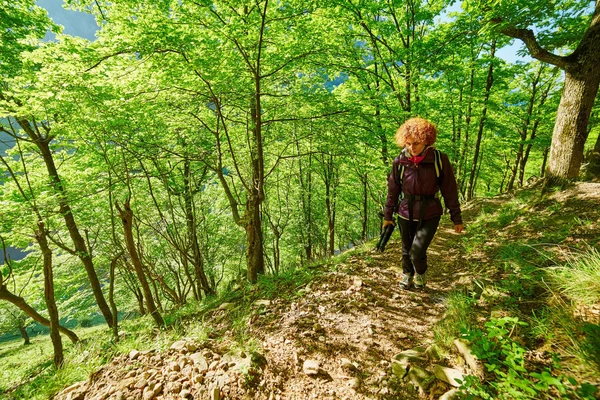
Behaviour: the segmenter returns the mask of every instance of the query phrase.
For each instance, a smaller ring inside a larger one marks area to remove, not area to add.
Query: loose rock
[[[439,365],[435,365],[433,371],[436,377],[441,380],[455,387],[460,387],[464,379],[464,375],[459,371],[455,369],[444,367]]]
[[[455,339],[454,344],[457,349],[462,356],[469,367],[475,374],[479,376],[483,376],[483,367],[477,358],[472,352],[470,343],[466,340],[462,339]]]
[[[320,368],[320,364],[318,361],[309,359],[304,362],[303,367],[303,372],[307,375],[317,375],[319,372]]]

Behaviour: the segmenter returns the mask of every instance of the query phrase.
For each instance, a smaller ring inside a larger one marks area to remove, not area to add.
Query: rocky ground
[[[57,395],[55,399],[183,399],[375,399],[452,398],[453,377],[461,378],[463,373],[480,374],[479,366],[471,360],[467,349],[442,359],[433,345],[433,326],[444,316],[446,295],[457,287],[470,285],[472,280],[459,246],[460,235],[454,233],[451,225],[445,216],[443,222],[430,248],[430,267],[426,289],[405,291],[399,287],[401,256],[397,232],[384,254],[374,253],[348,257],[344,263],[333,266],[322,266],[328,270],[301,289],[303,295],[292,300],[261,300],[254,302],[252,316],[247,322],[250,339],[260,344],[256,350],[230,350],[235,348],[227,315],[239,306],[234,303],[225,303],[205,317],[203,323],[213,325],[213,338],[201,343],[185,340],[174,343],[167,352],[135,352],[117,358],[92,376],[89,381],[76,384]],[[466,226],[474,212],[467,209],[465,214]],[[596,195],[600,200],[600,185],[595,184]]]

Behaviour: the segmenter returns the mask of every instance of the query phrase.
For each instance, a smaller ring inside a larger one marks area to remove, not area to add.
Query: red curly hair
[[[403,148],[407,139],[410,138],[418,142],[427,144],[425,146],[430,146],[434,144],[437,138],[437,129],[435,125],[427,120],[419,117],[415,117],[407,120],[400,126],[395,135],[396,144],[401,148]]]

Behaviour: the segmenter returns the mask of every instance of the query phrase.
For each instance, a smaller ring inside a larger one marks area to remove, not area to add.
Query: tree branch
[[[558,56],[543,48],[538,42],[533,31],[530,29],[523,29],[517,28],[513,25],[508,25],[500,28],[500,32],[507,36],[523,41],[532,57],[536,59],[556,66],[564,70],[568,70],[573,64],[568,57]],[[497,18],[490,21],[497,24],[503,23],[505,21],[500,18]]]

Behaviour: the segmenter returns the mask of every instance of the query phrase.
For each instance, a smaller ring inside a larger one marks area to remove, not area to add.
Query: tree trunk
[[[304,173],[302,166],[302,161],[301,157],[298,163],[299,169],[299,176],[301,196],[301,200],[303,220],[303,225],[300,230],[303,240],[304,249],[308,263],[312,260],[312,214],[311,209],[312,203],[311,199],[312,187],[312,146],[311,146],[308,157],[308,166],[306,174],[306,182],[305,184]],[[298,141],[296,138],[296,144],[298,155],[301,154]]]
[[[71,238],[75,247],[75,254],[79,257],[83,264],[85,269],[97,304],[109,327],[112,327],[113,316],[102,292],[101,285],[94,267],[91,255],[80,232],[69,204],[67,198],[62,182],[59,177],[49,145],[51,138],[41,138],[35,135],[29,134],[40,151],[47,168],[51,183],[58,196],[60,213],[63,217]],[[30,130],[29,122],[20,120],[21,126],[27,125]]]
[[[274,270],[277,275],[280,271],[281,258],[280,241],[280,235],[276,233],[275,235],[274,254]]]
[[[584,158],[583,150],[588,133],[587,128],[592,109],[600,83],[600,1],[596,0],[594,10],[590,24],[574,52],[567,56],[558,56],[542,48],[537,41],[534,32],[529,29],[519,29],[513,25],[505,25],[501,30],[505,35],[523,40],[531,55],[541,61],[555,65],[565,71],[565,79],[563,91],[556,117],[546,175],[546,187],[554,182],[559,182],[577,177]]]
[[[259,274],[264,274],[265,270],[263,248],[263,236],[261,226],[260,203],[257,193],[255,193],[247,200],[246,217],[247,215],[246,232],[246,244],[247,278],[252,283],[256,283]]]
[[[21,297],[11,293],[4,286],[0,288],[0,300],[5,300],[16,306],[35,321],[47,327],[50,327],[50,321],[42,316],[34,309]],[[59,325],[59,331],[67,336],[73,343],[77,343],[79,340],[78,336],[72,331],[66,328]]]
[[[547,174],[549,178],[568,179],[576,178],[584,158],[583,152],[588,133],[587,126],[596,95],[597,95],[600,82],[600,65],[596,62],[595,66],[589,63],[576,73],[566,72],[563,92],[558,110],[552,138]],[[600,52],[600,43],[596,52]],[[597,40],[600,42],[600,34]]]
[[[147,314],[146,309],[144,305],[144,297],[142,291],[141,291],[138,286],[133,292],[135,296],[138,303],[138,307],[142,316]]]
[[[517,177],[517,174],[524,170],[525,164],[523,161],[525,148],[525,142],[527,139],[528,132],[532,117],[538,89],[538,85],[544,68],[540,67],[532,82],[532,91],[529,100],[525,118],[523,125],[520,129],[520,140],[514,165],[507,187],[507,192],[513,191],[514,183]],[[534,131],[531,135],[535,136]],[[522,177],[520,181],[522,184]]]
[[[522,187],[524,186],[524,181],[525,169],[528,161],[532,146],[531,142],[526,145],[524,154],[519,166],[519,179],[518,177],[519,186]],[[532,141],[536,138],[538,126],[539,126],[540,120],[536,120],[532,128],[530,137],[530,141]]]
[[[22,324],[21,325],[20,323],[18,328],[21,335],[24,341],[24,345],[30,345],[30,338],[26,329]]]
[[[471,51],[471,65],[469,87],[469,94],[467,104],[467,111],[465,117],[465,132],[463,146],[458,165],[458,169],[456,174],[458,181],[458,185],[460,193],[464,194],[465,190],[464,187],[466,179],[466,175],[467,166],[466,168],[467,151],[469,147],[469,141],[471,124],[473,112],[473,96],[475,80],[475,55],[472,48]]]
[[[137,276],[142,288],[147,310],[160,328],[164,325],[164,321],[155,304],[151,289],[145,274],[144,269],[138,254],[133,235],[133,213],[130,207],[129,199],[127,199],[122,208],[115,201],[115,205],[119,213],[124,226],[124,233],[126,242],[126,246]]]
[[[52,252],[48,245],[45,228],[43,222],[39,221],[35,237],[40,247],[43,257],[44,291],[44,297],[50,318],[50,335],[53,346],[54,354],[54,363],[57,369],[61,368],[64,362],[62,341],[59,330],[59,320],[58,311],[54,295],[54,287],[52,265]]]
[[[115,271],[118,260],[120,255],[112,259],[110,266],[110,274],[109,297],[109,302],[113,318],[112,331],[114,340],[117,342],[119,341],[118,328],[118,312],[116,304],[114,300],[115,276]]]
[[[198,295],[199,297],[201,288],[206,295],[213,295],[214,291],[210,286],[204,270],[204,262],[200,248],[197,232],[196,221],[193,204],[193,192],[191,186],[191,174],[190,161],[186,159],[184,165],[184,197],[186,220],[189,238],[192,248],[193,263],[197,287]]]
[[[367,240],[368,215],[368,185],[367,187],[368,179],[368,174],[366,173],[360,177],[363,185],[363,214],[362,225],[361,240],[366,243]]]
[[[547,160],[548,160],[548,155],[550,148],[551,147],[547,147],[544,149],[543,156],[543,160],[540,173],[540,176],[543,177],[545,176]]]
[[[474,186],[475,176],[477,171],[479,154],[485,123],[486,121],[487,107],[493,83],[493,64],[496,47],[496,42],[494,39],[491,45],[490,62],[486,84],[486,88],[483,105],[482,115],[480,119],[478,134],[476,142],[473,163],[470,176],[466,199],[468,201],[472,199],[474,194]]]

